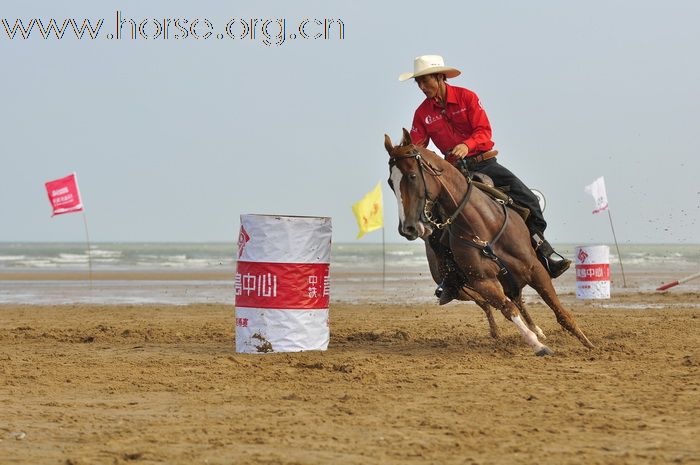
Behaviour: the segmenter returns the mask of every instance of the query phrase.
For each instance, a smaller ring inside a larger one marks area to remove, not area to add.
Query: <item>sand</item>
[[[535,302],[530,307],[532,315],[548,336],[547,343],[555,352],[553,357],[537,358],[520,339],[513,326],[497,315],[503,338],[491,340],[483,314],[474,305],[452,304],[441,308],[434,304],[332,304],[331,341],[329,351],[292,354],[242,355],[234,352],[233,307],[229,305],[127,305],[0,306],[0,463],[5,464],[359,464],[700,464],[700,294],[628,294],[602,304],[565,299],[597,349],[589,351],[560,329],[550,310]]]

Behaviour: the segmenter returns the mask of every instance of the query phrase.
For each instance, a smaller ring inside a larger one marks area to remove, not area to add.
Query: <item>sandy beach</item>
[[[502,339],[491,340],[483,313],[472,304],[403,303],[331,303],[331,341],[328,351],[287,354],[243,355],[234,351],[234,306],[225,304],[165,305],[0,305],[0,461],[4,464],[233,464],[408,464],[493,464],[528,463],[555,464],[700,464],[700,307],[700,293],[666,293],[627,293],[600,302],[578,301],[570,294],[562,297],[597,348],[588,351],[558,326],[551,311],[534,298],[529,303],[531,314],[547,335],[555,356],[538,359],[520,339],[512,325],[497,314]]]

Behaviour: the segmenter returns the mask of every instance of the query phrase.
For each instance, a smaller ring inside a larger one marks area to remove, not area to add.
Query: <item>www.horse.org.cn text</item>
[[[96,19],[52,18],[0,18],[0,40],[22,41],[31,39],[40,40],[90,40],[105,39],[113,41],[216,40],[254,43],[272,47],[294,42],[315,41],[336,41],[345,39],[345,25],[342,19],[336,18],[232,18],[218,23],[202,17],[192,18],[132,18],[118,10],[110,21],[103,18]]]

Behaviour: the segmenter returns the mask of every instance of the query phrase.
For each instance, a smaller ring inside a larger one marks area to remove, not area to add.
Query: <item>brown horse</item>
[[[531,346],[537,355],[548,355],[553,352],[538,340],[538,336],[520,317],[521,294],[524,285],[533,287],[555,314],[560,325],[576,337],[588,348],[594,347],[578,326],[571,312],[564,308],[555,291],[548,273],[535,254],[525,222],[518,214],[509,215],[506,207],[477,189],[473,189],[469,180],[456,168],[433,152],[411,143],[408,131],[403,128],[403,140],[399,146],[394,147],[389,136],[385,135],[385,147],[389,155],[390,174],[389,183],[397,198],[399,210],[399,233],[409,240],[426,239],[435,227],[447,228],[449,232],[449,244],[457,264],[467,279],[464,297],[470,297],[482,307],[486,303],[500,310],[507,319],[514,323],[524,340]],[[433,204],[441,206],[444,212],[453,212],[445,222],[439,223],[431,215]],[[488,317],[491,309],[484,309]],[[493,330],[492,317],[489,322]]]

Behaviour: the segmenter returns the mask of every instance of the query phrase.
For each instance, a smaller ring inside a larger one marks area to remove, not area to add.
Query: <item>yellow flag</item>
[[[357,239],[361,238],[365,234],[383,227],[383,203],[381,185],[378,181],[377,185],[373,190],[367,194],[359,201],[352,206],[353,212],[357,220],[359,231]]]

